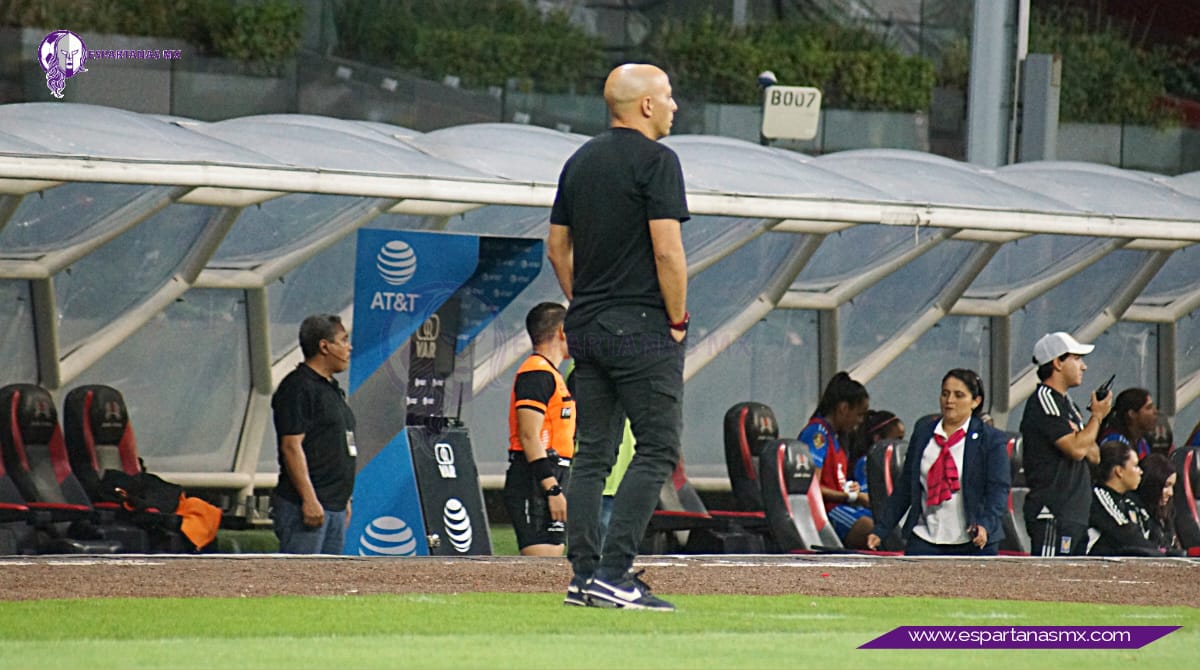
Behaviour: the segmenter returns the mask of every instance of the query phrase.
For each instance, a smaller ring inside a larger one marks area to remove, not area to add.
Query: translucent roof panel
[[[1108,305],[1116,291],[1127,282],[1144,259],[1147,252],[1122,250],[1110,254],[1055,287],[1011,315],[1011,340],[1013,344],[1010,362],[1015,378],[1031,367],[1031,345],[1045,333],[1059,331],[1073,332],[1097,315]]]
[[[227,472],[232,469],[241,425],[250,392],[248,331],[244,291],[192,289],[63,389],[63,397],[73,387],[97,382],[116,386],[124,395],[138,443],[138,450],[151,472]]]
[[[707,261],[732,247],[742,243],[746,239],[764,229],[767,222],[760,219],[738,219],[727,217],[718,217],[696,216],[683,225],[688,229],[687,259],[689,266]],[[711,221],[720,225],[705,225]]]
[[[309,168],[385,173],[449,178],[481,176],[476,172],[426,155],[395,139],[353,124],[345,127],[338,123],[319,124],[311,121],[311,117],[302,117],[296,122],[289,122],[285,116],[238,118],[196,127],[198,132],[232,143],[250,146],[282,163]]]
[[[127,310],[143,300],[161,287],[191,250],[203,229],[215,212],[215,208],[189,205],[175,205],[165,209],[82,258],[56,275],[54,284],[59,322],[59,343],[61,351],[68,352]]]
[[[917,244],[912,230],[893,226],[871,225],[860,225],[825,236],[819,249],[798,277],[792,288],[803,290],[824,290],[841,280],[857,274],[884,259],[906,251],[905,245]],[[930,233],[926,230],[920,233],[920,239],[926,239]]]
[[[0,104],[0,126],[4,133],[45,148],[40,153],[158,161],[172,163],[227,163],[272,164],[272,161],[250,149],[218,141],[154,116],[94,105],[47,103]]]
[[[734,139],[706,136],[677,136],[663,140],[679,154],[689,189],[721,190],[752,194],[764,194],[861,200],[890,199],[887,195],[851,178],[824,170],[816,163],[800,154],[764,147]]]
[[[767,233],[755,239],[691,279],[688,288],[688,302],[692,317],[689,341],[690,346],[696,346],[703,336],[744,310],[763,289],[768,282],[777,277],[788,254],[803,243],[803,236],[784,233]],[[723,226],[719,218],[703,224],[710,226]],[[701,228],[692,225],[688,228]]]
[[[505,206],[493,206],[482,207],[468,211],[450,218],[446,226],[446,231],[490,235],[545,238],[548,232],[550,210],[546,208]]]
[[[1191,197],[1142,175],[1132,172],[1095,164],[1045,161],[1010,165],[996,170],[997,178],[1028,190],[1038,192],[1067,203],[1083,211],[1107,213],[1122,216],[1156,218],[1200,219],[1200,199]]]
[[[0,384],[26,383],[37,378],[35,332],[33,327],[32,308],[29,282],[24,280],[14,280],[0,279],[0,355],[6,363],[0,367]]]
[[[1175,189],[1191,197],[1200,198],[1200,171],[1177,175],[1176,177],[1166,179],[1165,183]]]
[[[1182,293],[1200,290],[1200,246],[1195,245],[1174,252],[1143,292],[1139,302],[1152,302],[1159,299],[1169,299]]]
[[[913,424],[917,417],[940,411],[939,402],[941,380],[948,370],[961,367],[974,370],[983,378],[986,389],[991,377],[989,350],[990,344],[989,319],[981,317],[945,317],[937,325],[924,333],[897,358],[867,384],[871,408],[892,411],[906,423],[907,434],[911,436]],[[986,396],[984,410],[988,408]]]
[[[1061,270],[1065,266],[1098,251],[1108,241],[1103,239],[1055,235],[1037,235],[1004,243],[973,283],[966,295],[973,297],[996,297]]]
[[[772,408],[778,422],[780,437],[795,437],[803,427],[814,408],[821,390],[815,372],[818,368],[817,315],[814,311],[778,310],[770,313],[689,380],[685,392],[683,431],[684,455],[689,476],[728,479],[723,450],[723,416],[733,405],[750,400],[763,402]]]
[[[440,129],[412,139],[411,144],[435,156],[470,168],[484,174],[521,181],[548,183],[556,183],[562,166],[574,151],[589,138],[583,136],[518,124],[474,124]]]
[[[871,149],[839,152],[820,157],[814,162],[823,169],[862,181],[897,200],[945,205],[991,207],[1020,210],[1055,211],[1071,211],[1071,207],[1063,202],[1021,189],[997,180],[978,167],[946,158],[912,151]]]
[[[874,351],[924,311],[963,264],[976,245],[952,240],[938,245],[840,307],[839,339],[842,349],[841,366],[852,365]]]
[[[318,231],[340,213],[358,206],[363,202],[362,198],[347,196],[336,196],[299,193],[283,196],[243,210],[237,221],[222,242],[210,263],[209,267],[247,267],[259,264],[287,250],[301,246],[308,241],[308,237]]]
[[[9,221],[0,231],[0,257],[36,257],[83,242],[106,231],[93,225],[100,220],[141,195],[156,192],[166,193],[169,188],[136,185],[71,182],[41,192],[26,195]]]

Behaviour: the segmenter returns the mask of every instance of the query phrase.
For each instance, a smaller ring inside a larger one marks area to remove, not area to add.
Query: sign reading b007
[[[774,139],[793,139],[808,140],[815,137],[819,119],[821,102],[821,91],[817,88],[790,86],[768,86],[764,93],[764,107],[761,133],[764,137]]]

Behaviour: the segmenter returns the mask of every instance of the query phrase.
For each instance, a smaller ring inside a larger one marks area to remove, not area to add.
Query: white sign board
[[[806,140],[816,137],[821,103],[821,91],[815,88],[792,86],[770,86],[765,89],[763,120],[761,134],[767,138],[795,139]]]

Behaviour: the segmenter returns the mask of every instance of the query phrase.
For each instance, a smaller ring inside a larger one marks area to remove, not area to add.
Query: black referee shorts
[[[513,523],[519,549],[534,545],[565,545],[565,523],[551,520],[548,504],[539,482],[534,481],[532,471],[524,454],[520,452],[510,452],[509,465],[503,491],[503,501]],[[565,490],[568,484],[571,460],[554,457],[557,463],[554,467],[556,479]]]

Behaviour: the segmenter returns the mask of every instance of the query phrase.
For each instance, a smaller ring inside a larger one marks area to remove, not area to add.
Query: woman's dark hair
[[[1101,432],[1111,428],[1129,438],[1129,413],[1138,411],[1144,406],[1151,395],[1149,391],[1143,388],[1134,387],[1121,391],[1114,400],[1112,409],[1101,424]]]
[[[845,402],[851,407],[856,407],[869,401],[869,394],[861,383],[852,379],[846,371],[839,371],[834,375],[825,388],[820,401],[813,415],[815,417],[829,417],[841,402]]]
[[[1113,440],[1100,446],[1100,459],[1095,471],[1095,481],[1100,484],[1106,484],[1115,467],[1124,465],[1133,451],[1130,445]]]
[[[943,378],[942,383],[944,385],[947,379],[952,377],[962,382],[967,388],[973,398],[979,398],[981,403],[972,410],[972,416],[978,416],[985,411],[984,405],[985,395],[982,379],[975,371],[969,369],[958,368],[949,370]]]
[[[1169,504],[1164,507],[1159,506],[1167,480],[1177,471],[1168,458],[1162,454],[1154,453],[1143,458],[1140,463],[1143,472],[1142,477],[1137,493],[1143,505],[1152,516],[1161,522],[1171,520],[1174,515],[1174,504]]]
[[[867,454],[871,447],[882,439],[882,434],[886,428],[899,419],[893,412],[885,410],[869,410],[864,419],[847,437],[849,462],[853,465],[858,459]]]

